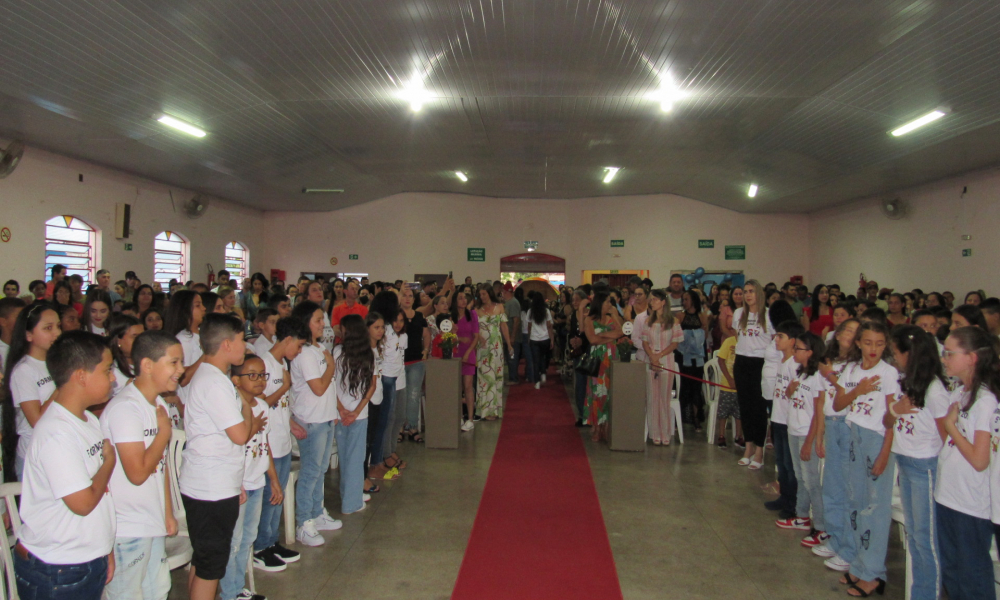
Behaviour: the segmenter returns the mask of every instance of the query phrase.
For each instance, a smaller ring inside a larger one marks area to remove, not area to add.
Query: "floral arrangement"
[[[442,333],[440,337],[440,348],[445,351],[451,351],[458,346],[458,338],[456,334],[448,332],[450,333]]]

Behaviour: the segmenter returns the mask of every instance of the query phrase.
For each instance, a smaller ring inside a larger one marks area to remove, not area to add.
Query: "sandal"
[[[739,460],[737,464],[739,465],[737,466],[746,466],[750,464],[752,459],[745,457]]]
[[[755,471],[759,470],[763,467],[763,462],[751,461],[748,466],[749,469]]]
[[[885,580],[878,579],[878,585],[870,592],[866,592],[857,585],[857,582],[853,583],[848,586],[848,595],[852,597],[868,598],[875,593],[882,595],[884,594],[886,584]],[[857,594],[852,593],[852,590],[857,592]]]
[[[377,493],[381,490],[380,489],[379,487],[373,483],[372,483],[370,488],[364,489],[364,493],[370,494]],[[371,481],[370,479],[366,479],[365,482]]]
[[[840,585],[853,585],[857,583],[861,580],[858,578],[852,578],[849,572],[845,573],[844,577],[839,580]]]
[[[384,474],[383,479],[386,480],[393,481],[399,478],[400,476],[398,469],[392,468]]]
[[[423,443],[424,441],[419,431],[414,430],[406,433],[408,440],[417,443]]]
[[[386,458],[383,462],[384,467],[389,470],[394,469],[402,470],[407,467],[407,463],[399,458],[394,452],[393,454]],[[392,459],[392,463],[388,462]]]

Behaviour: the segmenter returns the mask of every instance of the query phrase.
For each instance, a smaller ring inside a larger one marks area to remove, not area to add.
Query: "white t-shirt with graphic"
[[[273,406],[269,407],[267,429],[268,427],[268,442],[273,456],[279,458],[288,455],[292,450],[290,426],[291,409],[290,405],[289,392],[287,391]],[[285,369],[282,361],[276,360],[270,352],[265,352],[261,357],[265,366],[265,370],[269,375],[263,396],[270,396],[284,385],[284,375]]]
[[[340,404],[347,410],[354,410],[361,402],[364,398],[367,389],[367,385],[362,385],[355,393],[351,393],[349,389],[349,382],[345,376],[344,370],[341,366],[340,359],[342,353],[342,349],[339,345],[334,351],[334,358],[338,365],[334,377],[334,381],[331,388],[336,390],[336,397]],[[366,419],[368,415],[368,406],[366,405],[359,413],[356,420]],[[378,368],[377,360],[374,368]],[[380,376],[375,378],[380,381]]]
[[[792,356],[780,364],[776,374],[771,419],[772,423],[787,424],[790,401],[786,393],[788,385],[796,378],[796,372],[798,365]]]
[[[839,411],[834,410],[834,402],[838,387],[826,380],[827,394],[824,403],[824,417],[842,416],[846,416],[850,409],[850,405]],[[836,377],[839,386],[843,387],[844,383],[843,378],[845,373],[850,365],[855,363],[840,362],[832,364],[832,372]]]
[[[990,421],[991,440],[990,447],[991,451],[990,460],[989,474],[991,497],[991,521],[996,524],[1000,524],[1000,455],[1000,412],[1000,405],[992,414]]]
[[[270,465],[268,433],[272,423],[268,422],[249,441],[245,446],[243,481],[243,488],[248,491],[260,489],[265,486],[265,475]],[[259,398],[255,398],[252,410],[255,417],[265,414],[269,411],[268,405]]]
[[[765,400],[773,400],[775,397],[776,375],[784,359],[783,353],[776,348],[776,342],[773,338],[768,344],[764,353],[764,364],[762,369],[761,380],[762,395]]]
[[[405,372],[404,359],[404,353],[408,344],[408,338],[406,333],[397,334],[390,326],[386,328],[383,344],[383,353],[382,374],[387,377],[399,377]]]
[[[737,342],[736,354],[745,356],[763,358],[768,345],[771,341],[775,332],[769,316],[759,320],[759,313],[749,313],[745,330],[740,325],[745,307],[740,307],[734,312],[732,326],[736,330]],[[766,322],[766,331],[763,329]]]
[[[950,436],[942,448],[938,460],[937,480],[934,497],[937,502],[954,510],[982,519],[991,519],[991,496],[990,469],[978,473],[956,447]],[[997,399],[986,387],[982,387],[978,392],[976,401],[969,410],[960,410],[957,425],[959,432],[970,443],[974,443],[975,433],[983,430],[992,436],[993,415],[999,405]],[[962,388],[952,393],[952,402],[959,402],[963,408],[967,402],[969,394]]]
[[[184,367],[189,367],[199,360],[203,354],[200,344],[200,335],[185,329],[178,333],[176,337],[182,346],[184,357],[183,363]]]
[[[935,420],[946,416],[951,403],[951,392],[936,378],[925,392],[924,408],[915,408],[916,413],[900,415],[895,424],[892,451],[897,454],[913,458],[924,459],[937,457],[944,443],[941,437]]]
[[[317,396],[308,385],[308,381],[321,378],[327,370],[327,360],[321,348],[311,344],[306,344],[299,355],[292,361],[291,368],[293,399],[291,406],[292,413],[300,424],[313,423],[319,423],[339,420],[339,414],[337,408],[333,381],[321,396]]]
[[[103,437],[97,416],[85,411],[86,421],[82,420],[58,403],[52,403],[38,421],[26,456],[20,512],[23,525],[17,537],[27,550],[46,563],[62,565],[85,563],[109,554],[113,548],[116,531],[115,505],[110,492],[103,494],[97,506],[86,516],[80,516],[70,510],[64,501],[65,497],[91,486],[95,475],[103,463]]]
[[[272,349],[274,345],[274,340],[269,340],[262,334],[257,337],[252,344],[253,352],[257,356],[261,357]]]
[[[166,535],[165,518],[165,484],[166,456],[164,452],[154,473],[149,476],[143,484],[136,486],[129,480],[119,458],[110,480],[109,487],[115,499],[116,516],[118,527],[117,536],[125,538],[144,537],[161,537]],[[116,446],[122,443],[143,442],[146,449],[151,446],[158,432],[155,406],[167,406],[158,395],[153,406],[133,384],[128,384],[108,403],[99,419],[103,436]]]
[[[846,422],[852,423],[883,435],[885,434],[883,419],[887,409],[886,400],[888,396],[898,397],[900,390],[898,379],[899,375],[897,370],[883,360],[879,360],[870,370],[863,370],[861,362],[850,363],[839,381],[845,392],[850,393],[862,379],[877,376],[879,377],[879,382],[871,393],[855,398],[846,417]]]
[[[15,365],[10,375],[11,391],[16,412],[15,417],[16,430],[19,436],[17,451],[17,456],[23,458],[27,455],[27,451],[33,434],[33,430],[22,410],[20,405],[27,401],[37,401],[41,404],[45,403],[57,389],[49,373],[45,362],[26,355]]]
[[[228,376],[212,364],[203,362],[190,382],[185,411],[184,425],[187,441],[184,450],[179,482],[181,492],[190,498],[211,501],[226,499],[239,495],[243,477],[244,463],[243,445],[233,443],[225,430],[244,421],[242,413],[242,400]]]
[[[808,435],[815,412],[815,400],[818,395],[826,392],[827,383],[818,370],[813,375],[795,374],[798,385],[789,403],[788,422],[788,435],[803,437]]]

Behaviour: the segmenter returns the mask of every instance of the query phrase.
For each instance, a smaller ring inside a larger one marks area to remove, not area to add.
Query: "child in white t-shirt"
[[[364,494],[365,452],[367,429],[368,405],[378,386],[377,363],[371,345],[371,334],[365,319],[358,315],[346,315],[340,322],[343,338],[342,344],[336,347],[333,358],[337,366],[334,381],[339,419],[335,426],[335,433],[340,459],[340,481],[341,511],[344,515],[359,512],[365,508]]]
[[[816,457],[811,453],[821,426],[826,389],[826,384],[818,368],[825,349],[822,338],[810,332],[803,332],[794,341],[793,358],[796,365],[795,377],[784,394],[789,400],[787,416],[787,427],[789,447],[797,483],[796,496],[796,517],[792,524],[810,532],[801,542],[802,546],[812,548],[826,542],[829,537],[826,533],[819,462],[823,452],[821,448],[817,448]]]
[[[279,319],[278,313],[274,309],[268,308],[260,308],[257,313],[254,320],[254,326],[260,330],[260,334],[253,342],[253,352],[258,356],[262,356],[269,351],[275,342],[276,327]]]
[[[910,575],[907,579],[907,596],[915,599],[939,597],[941,581],[936,512],[933,494],[938,466],[938,456],[943,445],[943,423],[950,407],[951,397],[941,363],[936,337],[916,325],[904,325],[893,328],[890,334],[890,344],[895,364],[902,375],[900,397],[889,409],[883,419],[885,427],[894,430],[892,453],[897,465],[900,500],[906,525],[906,545],[911,561]]]
[[[795,523],[797,484],[788,438],[787,417],[789,400],[786,395],[789,384],[795,377],[796,365],[793,354],[797,336],[804,332],[802,325],[795,321],[785,321],[777,326],[775,336],[773,341],[777,350],[781,353],[782,360],[778,367],[775,377],[771,418],[771,434],[775,449],[779,498],[765,505],[768,509],[780,511],[776,526],[783,528],[800,529],[809,530],[808,524]],[[761,464],[750,462],[750,469],[760,469]]]
[[[275,343],[268,352],[261,356],[269,376],[263,394],[264,401],[270,407],[268,413],[268,441],[280,489],[285,490],[291,467],[292,435],[300,439],[305,437],[305,430],[292,419],[289,395],[291,380],[286,364],[298,356],[309,337],[308,327],[298,319],[292,318],[281,318],[275,328]],[[282,503],[273,504],[270,492],[271,480],[268,474],[267,485],[264,485],[260,521],[254,546],[254,564],[256,568],[267,571],[284,571],[285,564],[299,560],[299,553],[280,544],[278,540],[278,529],[281,518]]]
[[[935,490],[936,511],[943,587],[951,598],[992,598],[994,593],[993,567],[990,552],[993,535],[992,519],[996,522],[992,507],[998,500],[991,498],[990,462],[992,430],[1000,392],[997,370],[999,360],[995,348],[996,340],[987,332],[977,327],[961,327],[952,331],[946,340],[943,358],[946,374],[959,380],[962,386],[951,396],[953,403],[944,419],[944,427],[948,438],[939,455],[937,484]]]
[[[264,393],[270,373],[266,371],[264,360],[254,355],[247,355],[242,365],[232,365],[231,378],[245,406],[251,407],[254,418],[264,421],[264,426],[254,433],[244,448],[244,469],[242,481],[243,492],[246,499],[239,507],[239,515],[234,528],[228,562],[224,576],[220,582],[220,593],[222,600],[250,600],[253,594],[243,586],[245,579],[249,553],[258,531],[264,488],[269,481],[270,500],[272,504],[281,504],[284,492],[278,483],[268,439],[268,435],[271,425],[267,420],[269,406],[259,397]]]
[[[48,350],[61,333],[59,315],[48,302],[36,302],[22,310],[16,321],[10,349],[7,359],[7,377],[5,381],[6,391],[3,402],[12,402],[15,416],[13,420],[5,419],[3,434],[4,455],[15,456],[15,467],[18,480],[23,480],[24,461],[34,428],[47,407],[56,387],[46,365],[46,358]]]
[[[183,419],[185,415],[185,406],[187,399],[188,387],[202,362],[203,351],[200,339],[200,328],[206,312],[201,296],[196,292],[188,290],[179,290],[172,295],[164,323],[164,330],[177,337],[183,348],[185,373],[181,380],[177,393],[165,396],[164,400],[168,403],[168,410],[175,427],[183,427]]]
[[[117,572],[106,588],[107,600],[158,600],[166,597],[171,585],[165,546],[166,537],[177,533],[177,522],[173,517],[165,452],[172,431],[171,422],[160,394],[175,392],[183,372],[183,351],[176,338],[163,331],[150,331],[140,335],[129,345],[137,373],[133,381],[123,386],[105,408],[100,418],[101,430],[117,452],[119,466],[111,476],[110,489],[115,499],[117,530],[115,541]]]
[[[205,316],[200,328],[200,342],[204,354],[197,372],[189,385],[185,414],[186,441],[179,481],[193,551],[191,576],[189,580],[189,597],[193,600],[215,600],[218,583],[225,573],[240,505],[245,498],[242,488],[244,465],[244,445],[265,425],[265,417],[254,416],[248,404],[243,402],[228,375],[231,366],[243,363],[245,354],[244,329],[238,318],[231,315],[214,313]]]
[[[103,337],[84,331],[68,332],[50,345],[46,362],[59,393],[38,421],[26,454],[20,517],[23,522],[14,551],[14,566],[19,596],[23,598],[53,598],[66,584],[66,577],[73,576],[73,599],[100,600],[106,582],[114,575],[115,506],[107,487],[115,464],[115,453],[110,443],[103,437],[97,417],[87,411],[88,407],[106,402],[112,383],[112,357]]]
[[[137,318],[127,314],[115,313],[108,320],[107,335],[108,343],[114,359],[113,369],[116,380],[113,386],[111,394],[112,398],[132,380],[135,374],[132,359],[132,348],[135,338],[146,330]],[[102,414],[94,410],[95,414]]]
[[[869,594],[884,586],[886,574],[885,562],[891,518],[892,474],[891,452],[893,432],[884,428],[883,418],[888,407],[899,394],[898,371],[882,359],[888,353],[888,331],[885,325],[877,321],[861,323],[846,369],[839,380],[833,408],[836,412],[850,407],[845,421],[850,427],[852,460],[847,470],[850,505],[849,522],[845,527],[847,541],[834,557],[824,563],[835,570],[848,570],[841,582]]]

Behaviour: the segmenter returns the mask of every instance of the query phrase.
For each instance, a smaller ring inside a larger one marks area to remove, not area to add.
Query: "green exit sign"
[[[611,240],[611,244],[610,244],[612,248],[620,247],[624,247],[625,245],[625,241],[626,240],[623,239],[619,240]]]
[[[133,249],[133,244],[131,243],[128,243],[124,244],[124,250],[127,251],[132,251]]]
[[[962,256],[965,257],[970,257],[972,254],[972,250],[971,248],[967,248],[962,250]]]
[[[358,260],[359,256],[360,255],[354,254],[349,254],[349,260]]]
[[[698,242],[698,249],[710,249],[714,248],[714,239],[699,239]]]

